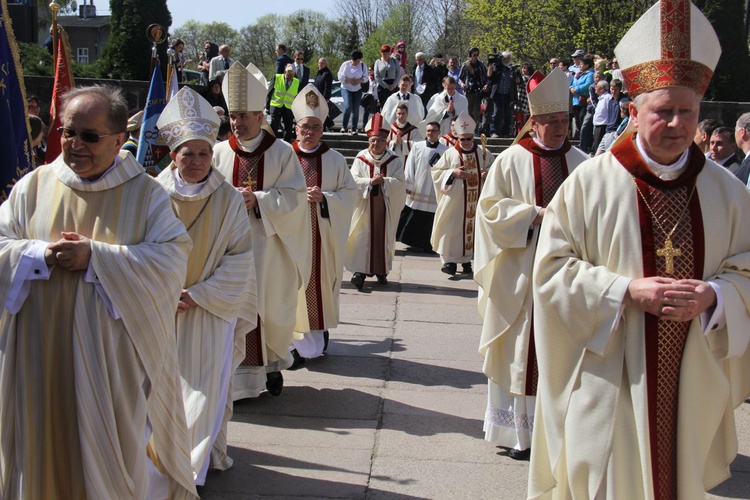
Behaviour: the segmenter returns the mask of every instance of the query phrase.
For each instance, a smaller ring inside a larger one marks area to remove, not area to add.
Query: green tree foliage
[[[241,44],[242,38],[241,34],[226,23],[220,22],[203,23],[193,20],[189,20],[182,26],[175,30],[172,36],[172,40],[181,39],[185,44],[183,55],[188,59],[192,59],[192,63],[190,67],[196,67],[199,61],[200,54],[204,51],[204,42],[208,40],[220,45],[226,44],[233,50],[232,57],[237,58],[237,48]]]
[[[653,0],[610,0],[606,2],[590,0],[467,0],[468,6],[466,16],[476,26],[470,39],[485,53],[495,47],[501,50],[512,50],[516,56],[516,62],[529,61],[539,68],[552,56],[567,57],[577,47],[610,59],[618,42],[637,19],[653,4]],[[706,97],[715,100],[745,100],[744,84],[750,75],[750,62],[743,24],[745,13],[745,0],[696,0],[696,4],[713,24],[721,42],[723,52]]]
[[[510,50],[516,54],[516,61],[526,60],[538,67],[552,56],[568,56],[574,49],[582,47],[589,52],[610,57],[617,42],[632,24],[653,2],[649,0],[611,0],[604,2],[593,0],[467,0],[468,5],[466,16],[477,25],[470,40],[484,52],[496,47],[500,50]]]
[[[32,75],[39,76],[53,76],[53,66],[52,57],[46,48],[36,44],[18,42],[20,60],[23,70],[23,75],[28,76]]]
[[[713,78],[707,91],[706,98],[719,101],[747,101],[746,81],[750,75],[750,60],[746,36],[744,30],[745,0],[696,0],[695,4],[705,14],[716,30],[722,49],[722,53]]]
[[[111,36],[100,61],[104,74],[111,78],[122,79],[149,80],[151,48],[151,44],[146,36],[147,27],[153,23],[158,23],[168,30],[172,23],[172,18],[166,4],[166,0],[110,0],[111,20]],[[166,61],[165,52],[168,44],[164,43],[158,47],[161,60]]]

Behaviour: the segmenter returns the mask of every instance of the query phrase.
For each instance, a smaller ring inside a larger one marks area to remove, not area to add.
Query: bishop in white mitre
[[[246,355],[235,375],[234,399],[257,397],[264,388],[274,395],[280,394],[283,386],[282,370],[292,365],[293,359],[288,347],[292,344],[298,297],[304,297],[310,270],[310,254],[311,236],[306,182],[298,159],[291,145],[275,138],[264,116],[266,81],[261,72],[251,63],[247,68],[236,62],[226,74],[221,88],[228,105],[233,136],[214,147],[214,166],[244,197],[250,221],[258,292],[257,325],[249,324],[240,318],[236,327],[246,332]]]
[[[302,167],[307,185],[307,198],[310,210],[310,225],[312,233],[311,258],[311,271],[304,297],[298,301],[297,322],[293,344],[295,363],[299,366],[307,358],[318,358],[328,346],[329,330],[337,326],[339,319],[339,293],[343,277],[345,248],[357,195],[357,188],[344,156],[321,141],[324,121],[328,115],[328,106],[324,97],[313,84],[303,87],[291,105],[297,124],[297,140],[292,144]]]
[[[513,145],[497,157],[486,178],[478,203],[475,254],[475,279],[479,285],[479,312],[483,319],[482,336],[478,350],[484,359],[483,372],[488,376],[488,399],[484,423],[485,439],[493,444],[507,448],[510,458],[528,460],[530,454],[538,373],[534,344],[534,323],[532,285],[532,269],[539,231],[546,207],[562,183],[575,168],[588,157],[567,141],[569,97],[569,81],[561,70],[555,69],[546,77],[538,71],[531,77],[527,85],[531,116]]]
[[[227,455],[227,424],[232,412],[232,374],[245,356],[245,333],[234,334],[238,316],[250,323],[256,322],[256,300],[255,277],[250,226],[243,198],[212,165],[213,146],[216,141],[220,120],[212,106],[190,87],[183,87],[169,102],[159,117],[157,127],[171,151],[172,163],[156,178],[170,196],[174,212],[179,217],[193,241],[193,247],[188,259],[187,274],[175,315],[178,355],[186,420],[191,440],[191,461],[196,484],[204,485],[208,468],[224,470],[232,466],[232,460]]]
[[[458,143],[454,148],[449,148],[432,168],[432,174],[438,205],[433,226],[431,241],[433,249],[440,255],[443,266],[441,271],[454,277],[457,270],[457,263],[462,264],[462,274],[472,275],[471,261],[474,254],[474,248],[477,204],[485,176],[493,161],[493,155],[483,146],[475,144],[474,135],[476,124],[469,114],[465,110],[457,119],[454,125],[458,138]]]

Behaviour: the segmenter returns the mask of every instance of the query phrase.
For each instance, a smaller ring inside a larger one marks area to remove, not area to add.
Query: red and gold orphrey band
[[[656,61],[650,61],[622,70],[624,79],[628,82],[628,94],[632,97],[639,94],[663,88],[677,86],[690,88],[701,95],[705,93],[713,73],[707,66],[690,60],[674,60],[664,59]]]

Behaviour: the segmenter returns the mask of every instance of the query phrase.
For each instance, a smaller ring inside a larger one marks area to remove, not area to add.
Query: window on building
[[[87,48],[77,48],[77,62],[81,64],[89,64],[89,49]]]

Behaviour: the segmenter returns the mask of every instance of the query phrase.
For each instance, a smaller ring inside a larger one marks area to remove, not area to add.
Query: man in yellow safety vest
[[[285,69],[283,74],[276,74],[273,82],[273,86],[269,86],[267,101],[267,109],[272,118],[271,126],[274,133],[278,133],[282,118],[284,123],[284,134],[283,139],[290,144],[293,140],[293,114],[291,109],[293,101],[299,90],[299,81],[294,75],[294,68],[292,64],[288,64]]]

